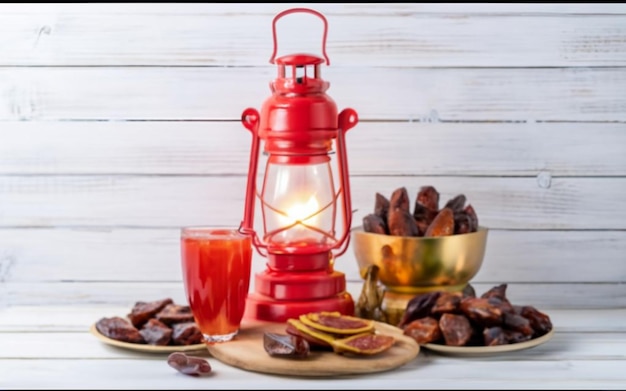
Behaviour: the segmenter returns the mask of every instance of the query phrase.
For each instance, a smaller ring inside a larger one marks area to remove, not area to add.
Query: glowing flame
[[[283,226],[290,226],[295,224],[298,222],[311,226],[315,226],[319,219],[318,212],[320,207],[317,199],[313,196],[305,203],[296,203],[289,207],[285,211],[286,215],[280,215],[279,219]]]

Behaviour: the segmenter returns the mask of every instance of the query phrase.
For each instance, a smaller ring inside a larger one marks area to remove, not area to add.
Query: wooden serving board
[[[286,324],[282,323],[263,322],[254,320],[244,320],[241,330],[233,341],[206,346],[213,357],[226,364],[250,371],[281,375],[304,377],[349,375],[379,372],[390,370],[401,366],[416,358],[420,350],[419,345],[411,338],[403,335],[401,329],[381,322],[375,322],[377,332],[392,335],[396,338],[396,343],[388,350],[376,355],[368,356],[341,355],[328,351],[312,351],[308,358],[302,359],[296,359],[272,357],[265,351],[263,344],[263,335],[265,331],[285,334]]]

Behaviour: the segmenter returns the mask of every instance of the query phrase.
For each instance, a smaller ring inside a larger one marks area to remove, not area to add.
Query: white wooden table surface
[[[546,310],[554,323],[555,335],[544,344],[525,350],[484,357],[463,357],[445,356],[422,349],[416,359],[401,367],[387,372],[331,378],[305,378],[280,376],[246,371],[226,365],[204,352],[188,354],[206,356],[213,369],[213,376],[196,378],[180,374],[166,364],[167,354],[138,353],[106,345],[89,333],[89,328],[100,316],[126,313],[128,307],[107,305],[91,306],[19,306],[0,309],[0,389],[174,389],[426,389],[528,389],[532,388],[553,389],[624,389],[626,382],[626,309],[570,310]]]
[[[275,77],[276,67],[269,64],[272,17],[297,3],[9,4],[0,4],[0,390],[45,388],[64,389],[262,389],[369,389],[480,389],[547,388],[626,389],[626,7],[624,3],[505,4],[487,3],[309,3],[329,19],[328,52],[332,63],[322,74],[332,84],[329,93],[340,108],[353,107],[359,114],[359,125],[346,136],[356,224],[373,208],[376,191],[386,195],[405,185],[413,198],[421,186],[434,185],[444,200],[464,192],[490,233],[484,265],[472,281],[478,292],[504,282],[513,303],[534,305],[550,315],[557,332],[550,341],[533,349],[490,357],[446,357],[422,351],[414,361],[391,372],[329,379],[290,378],[242,371],[209,358],[215,375],[197,380],[177,373],[166,364],[166,357],[124,351],[103,344],[89,333],[89,326],[103,315],[124,314],[135,301],[170,297],[183,300],[178,253],[178,227],[197,224],[237,225],[242,215],[251,137],[239,121],[245,107],[259,107],[270,94],[268,82]],[[279,28],[283,53],[319,50],[319,20],[283,19]],[[355,296],[362,284],[355,261],[348,255],[337,262]],[[255,259],[254,271],[263,270],[264,261]]]

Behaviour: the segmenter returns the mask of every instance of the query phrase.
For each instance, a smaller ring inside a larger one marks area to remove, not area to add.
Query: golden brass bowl
[[[362,279],[370,265],[375,264],[379,267],[379,280],[388,291],[399,293],[414,294],[437,290],[455,291],[462,290],[477,273],[482,265],[486,247],[488,229],[480,226],[476,232],[470,233],[428,238],[420,237],[404,237],[364,232],[361,226],[352,230],[352,246]]]

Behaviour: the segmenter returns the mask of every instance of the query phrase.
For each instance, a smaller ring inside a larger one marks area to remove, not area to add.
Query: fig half
[[[296,319],[288,319],[287,322],[286,333],[296,336],[300,336],[306,340],[311,347],[321,348],[329,350],[332,350],[332,344],[335,339],[335,337],[319,330],[314,329]]]
[[[340,354],[345,353],[349,353],[361,355],[376,355],[389,349],[395,344],[395,338],[391,335],[367,333],[363,333],[344,338],[335,340],[333,343],[334,352]]]
[[[341,314],[340,312],[315,312],[304,314],[299,317],[299,320],[306,325],[318,330],[331,334],[346,335],[352,335],[366,333],[373,333],[375,326],[372,320],[355,317]]]

